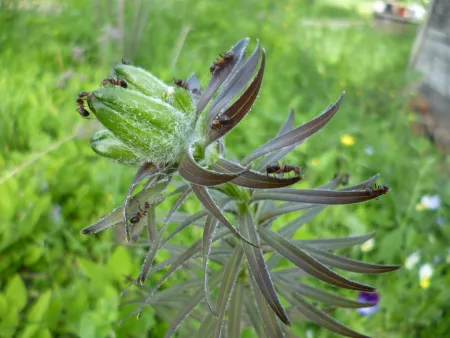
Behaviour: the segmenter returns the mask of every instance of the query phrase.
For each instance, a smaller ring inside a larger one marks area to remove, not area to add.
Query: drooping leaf
[[[192,184],[192,188],[197,197],[204,207],[218,220],[222,223],[227,226],[230,231],[231,232],[240,239],[249,244],[255,246],[254,244],[244,237],[241,234],[238,229],[235,228],[225,216],[221,211],[210,195],[207,189],[204,187]]]
[[[211,300],[210,293],[208,285],[208,273],[207,269],[210,251],[211,251],[211,247],[216,227],[218,223],[217,219],[215,219],[211,214],[207,218],[205,225],[202,239],[203,243],[202,244],[203,262],[204,284],[204,291],[207,303],[211,311],[216,314]]]
[[[242,162],[245,166],[258,158],[274,151],[280,149],[293,145],[297,145],[299,144],[322,128],[328,123],[338,110],[341,102],[345,93],[343,92],[335,104],[329,106],[322,114],[310,121],[297,128],[278,137],[266,143],[258,148],[246,157]]]
[[[269,305],[281,321],[287,325],[290,325],[290,323],[285,310],[279,300],[277,295],[264,259],[263,252],[258,248],[242,243],[247,260],[249,269],[263,295]],[[249,237],[251,241],[259,245],[259,240],[254,223],[253,224],[252,216],[247,212],[239,216],[240,229],[243,234]]]
[[[224,324],[224,319],[225,315],[232,292],[241,264],[243,253],[242,247],[238,245],[234,248],[233,252],[230,257],[227,264],[224,269],[223,279],[220,286],[218,298],[217,303],[217,313],[218,315],[215,321],[214,332],[214,337],[220,338],[222,329]]]
[[[263,48],[260,67],[256,75],[246,90],[242,93],[240,97],[233,102],[230,107],[217,117],[220,120],[224,121],[220,127],[211,128],[210,125],[206,135],[206,144],[208,145],[222,137],[236,126],[245,116],[249,111],[257,97],[261,86],[265,67],[265,52]]]
[[[391,188],[384,186],[378,188],[365,190],[349,191],[313,190],[308,190],[292,189],[296,192],[288,193],[279,193],[271,191],[269,192],[256,192],[252,198],[252,201],[255,201],[269,199],[274,200],[316,204],[334,205],[338,205],[358,203],[378,198],[380,196],[387,193]]]
[[[400,268],[400,266],[394,265],[387,265],[371,264],[351,259],[338,255],[319,249],[315,248],[310,245],[305,245],[304,249],[312,255],[316,259],[322,263],[329,266],[347,271],[359,273],[372,274],[377,274],[384,273],[396,270]]]
[[[259,173],[255,171],[250,170],[245,172],[238,177],[234,179],[230,182],[236,185],[254,189],[271,189],[289,186],[301,180],[299,176],[287,178],[279,178]],[[238,170],[245,170],[246,168],[239,165],[233,162],[224,159],[220,159],[212,166],[218,171],[227,173],[230,172],[235,172]]]
[[[265,298],[255,280],[253,276],[249,276],[251,283],[254,295],[258,306],[258,309],[262,319],[262,322],[269,337],[279,338],[283,338],[284,334],[273,311],[269,306]]]
[[[330,305],[342,308],[359,308],[370,307],[376,305],[376,303],[370,302],[361,302],[343,297],[306,284],[300,283],[291,283],[290,280],[281,276],[276,278],[281,280],[285,286],[285,287],[302,295]]]
[[[259,233],[262,239],[279,253],[298,267],[309,274],[329,284],[348,289],[372,292],[376,290],[374,288],[363,284],[352,281],[341,276],[325,266],[301,249],[296,246],[276,233],[259,227]]]
[[[285,204],[278,205],[261,214],[258,218],[258,224],[264,226],[268,225],[268,222],[275,218],[284,214],[293,212],[313,208],[318,206],[316,204],[302,203],[283,203]]]
[[[244,52],[250,38],[246,38],[239,41],[236,45],[231,48],[229,52],[233,56],[232,60],[229,60],[224,67],[218,67],[214,72],[206,88],[203,92],[197,104],[197,116],[199,116],[210,100],[235,67],[238,62],[244,57]]]
[[[309,210],[303,214],[287,224],[278,230],[278,232],[281,236],[289,238],[292,237],[295,232],[304,225],[311,220],[322,211],[325,209],[325,206],[317,206]]]
[[[241,175],[249,169],[240,170],[236,172],[230,173],[221,173],[216,171],[212,171],[204,168],[197,163],[189,152],[188,152],[180,163],[179,172],[180,175],[189,182],[199,185],[204,186],[213,186],[222,184],[228,182]]]
[[[205,125],[206,127],[210,125],[214,119],[220,112],[245,86],[249,81],[255,70],[259,60],[260,51],[259,42],[257,40],[257,45],[253,53],[240,68],[238,64],[235,69],[225,82],[223,88],[213,101],[205,117]]]
[[[119,224],[123,224],[123,205],[121,205],[95,223],[81,230],[81,234],[94,234],[106,229],[110,228]]]
[[[238,280],[235,285],[231,298],[228,313],[228,317],[227,338],[241,338],[241,327],[243,304],[243,298],[244,284]]]

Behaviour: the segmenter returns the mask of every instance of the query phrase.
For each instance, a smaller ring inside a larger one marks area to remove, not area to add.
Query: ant
[[[230,123],[231,121],[228,116],[224,115],[221,116],[214,120],[213,121],[210,126],[210,129],[214,130],[218,130],[222,128],[224,126]]]
[[[127,82],[126,81],[122,79],[107,78],[102,81],[102,85],[105,86],[109,84],[111,84],[115,86],[119,86],[123,88],[127,88],[128,86]]]
[[[223,68],[225,66],[232,60],[233,60],[234,56],[232,52],[227,52],[222,55],[223,54],[219,54],[219,55],[221,58],[221,59],[214,62],[213,63],[210,67],[210,72],[213,73],[217,69]]]
[[[144,207],[144,209],[140,209],[142,208],[139,206],[139,210],[130,220],[131,223],[134,224],[138,223],[140,221],[141,217],[146,216],[150,207],[150,206],[149,202],[145,202]]]
[[[184,90],[189,90],[188,86],[185,81],[184,81],[181,79],[177,78],[173,78],[174,84],[179,87],[186,89]]]
[[[375,192],[383,194],[387,193],[390,189],[390,187],[386,185],[378,185],[374,184],[374,187],[369,187],[370,190],[369,190],[371,194],[375,193]]]
[[[86,99],[89,94],[88,92],[80,92],[78,95],[76,102],[77,103],[79,107],[77,110],[77,111],[83,118],[87,118],[90,114],[84,107],[84,102],[83,100],[85,97]]]
[[[127,65],[132,65],[132,62],[128,60],[125,60],[123,57],[122,59],[122,64]]]
[[[284,173],[288,173],[292,171],[297,175],[300,176],[300,169],[298,166],[286,165],[281,165],[277,162],[274,163],[266,166],[266,174],[269,175],[270,173],[277,174]]]

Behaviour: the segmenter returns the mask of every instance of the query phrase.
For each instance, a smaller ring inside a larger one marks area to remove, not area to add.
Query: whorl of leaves
[[[131,184],[125,203],[97,222],[83,230],[83,234],[92,234],[117,225],[123,225],[130,240],[136,241],[143,228],[147,227],[148,240],[142,242],[149,250],[136,282],[138,298],[133,301],[138,304],[135,313],[140,314],[149,305],[170,323],[165,337],[171,337],[185,320],[199,321],[199,326],[185,326],[196,337],[240,337],[243,328],[253,327],[261,337],[283,337],[300,313],[305,318],[336,333],[351,337],[365,337],[333,319],[323,306],[310,304],[304,297],[331,307],[354,308],[373,306],[373,303],[361,303],[323,290],[299,281],[302,277],[311,276],[329,285],[351,290],[375,292],[373,287],[351,280],[336,272],[332,268],[359,273],[379,274],[395,270],[399,266],[370,264],[347,258],[329,251],[359,245],[373,237],[374,233],[361,236],[308,240],[292,240],[293,234],[329,205],[358,203],[375,199],[388,192],[390,187],[373,185],[378,175],[354,186],[338,189],[339,185],[348,183],[349,175],[337,175],[327,184],[317,189],[300,189],[287,187],[299,182],[302,176],[283,172],[284,165],[279,166],[280,170],[269,175],[266,168],[284,157],[297,146],[324,127],[339,110],[344,94],[314,119],[294,128],[292,109],[278,135],[255,150],[239,163],[232,154],[220,152],[220,157],[211,163],[198,154],[210,147],[218,147],[223,150],[223,137],[246,116],[258,96],[265,70],[265,50],[257,46],[249,58],[244,55],[249,39],[243,39],[230,49],[231,60],[224,60],[215,69],[207,87],[203,89],[195,75],[189,77],[190,92],[197,109],[198,122],[203,130],[202,138],[188,150],[177,168],[167,168],[144,164]],[[190,225],[203,227],[203,238],[188,247],[171,245],[169,240]],[[191,193],[198,198],[205,210],[193,215],[177,211]],[[279,216],[301,210],[301,215],[275,232],[270,226]],[[155,218],[155,209],[165,198],[178,196],[169,212],[161,219]],[[183,269],[187,280],[165,289],[159,287],[179,269]],[[151,288],[144,285],[147,276],[159,270],[166,271]],[[130,223],[130,218],[141,210],[146,201],[151,207],[139,223]],[[155,265],[155,257],[161,248],[171,253],[170,258]],[[143,179],[147,181],[142,190],[132,197],[133,191]],[[170,222],[179,225],[171,234],[164,235]],[[163,193],[171,180],[176,187],[168,193]],[[282,258],[291,263],[279,265]],[[204,278],[199,278],[198,271],[204,271]],[[175,179],[179,174],[185,183]]]

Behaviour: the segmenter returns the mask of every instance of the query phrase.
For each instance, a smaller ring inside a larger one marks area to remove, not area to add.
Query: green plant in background
[[[108,130],[95,133],[91,143],[96,153],[123,163],[140,163],[141,167],[130,186],[124,203],[96,223],[82,230],[83,234],[92,234],[117,225],[124,226],[127,239],[136,242],[146,227],[148,239],[141,243],[149,248],[135,285],[143,285],[149,273],[167,267],[166,271],[154,286],[138,288],[140,306],[134,312],[140,317],[146,306],[154,307],[157,314],[171,322],[165,336],[169,338],[189,315],[194,319],[202,318],[201,325],[194,329],[198,337],[214,336],[241,337],[241,329],[253,326],[260,336],[282,337],[286,329],[279,321],[289,326],[296,311],[317,324],[337,333],[353,337],[365,337],[331,318],[326,311],[306,301],[303,296],[335,307],[352,308],[373,307],[375,302],[360,302],[342,297],[298,281],[307,275],[339,288],[375,293],[375,288],[349,279],[333,271],[330,267],[352,272],[377,274],[397,270],[398,266],[369,264],[341,256],[328,251],[362,244],[374,235],[307,240],[292,240],[293,233],[329,205],[353,204],[374,199],[388,192],[390,187],[375,185],[377,175],[357,185],[336,190],[339,185],[348,183],[349,175],[337,175],[327,184],[316,189],[287,188],[302,180],[299,167],[292,165],[281,165],[277,163],[297,146],[324,127],[338,111],[343,95],[316,118],[294,129],[292,110],[277,136],[239,160],[226,148],[223,137],[240,123],[253,106],[261,87],[265,68],[265,52],[258,45],[249,57],[244,56],[249,39],[242,39],[211,66],[212,77],[204,91],[195,75],[184,81],[175,79],[176,87],[168,86],[142,69],[126,64],[116,65],[113,77],[103,81],[104,86],[89,93],[80,93],[78,101],[83,112],[85,100],[91,111]],[[204,218],[203,238],[188,246],[170,247],[170,239],[184,229]],[[177,228],[165,237],[169,222],[190,194],[195,195],[205,209],[195,214],[178,214]],[[154,210],[167,197],[179,195],[159,228]],[[186,263],[193,266],[183,270],[186,280],[160,291],[164,282]],[[273,222],[281,216],[296,211],[305,211],[298,218],[278,229],[273,228]],[[168,259],[156,265],[154,261],[159,251],[164,249],[170,252]],[[177,182],[175,190],[164,193],[171,181]],[[199,277],[197,264],[202,267],[204,277]],[[141,191],[132,195],[139,185]],[[176,181],[178,175],[185,181]]]

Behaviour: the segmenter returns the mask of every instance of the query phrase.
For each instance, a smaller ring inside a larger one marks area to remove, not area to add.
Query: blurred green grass
[[[413,136],[409,131],[412,115],[405,107],[409,85],[417,76],[405,72],[416,26],[389,33],[374,30],[369,19],[360,16],[354,6],[336,7],[330,2],[310,2],[305,0],[265,1],[188,2],[177,0],[151,3],[148,12],[142,2],[141,19],[148,13],[148,20],[144,28],[136,27],[138,2],[127,2],[122,12],[119,1],[70,1],[64,3],[47,1],[47,8],[23,7],[27,2],[13,2],[9,9],[5,1],[0,8],[0,131],[0,336],[39,337],[61,336],[108,337],[115,333],[120,337],[160,336],[166,325],[149,309],[140,321],[131,319],[120,329],[117,324],[130,308],[120,308],[120,292],[126,285],[124,275],[137,276],[144,248],[125,247],[114,231],[90,238],[79,235],[79,231],[121,203],[136,168],[123,167],[96,156],[88,144],[89,130],[97,128],[94,120],[81,120],[76,111],[75,99],[78,91],[95,89],[109,73],[114,63],[126,57],[169,83],[174,76],[184,78],[195,72],[206,84],[210,62],[245,35],[260,40],[267,53],[266,73],[260,96],[243,124],[229,135],[227,145],[239,156],[245,155],[276,133],[291,106],[296,110],[295,123],[300,124],[318,114],[345,89],[347,93],[339,113],[325,129],[301,146],[285,161],[300,165],[305,176],[302,188],[327,182],[336,172],[349,172],[353,183],[380,172],[383,182],[392,186],[392,192],[378,201],[362,205],[331,207],[298,233],[297,237],[327,237],[378,231],[374,249],[366,253],[359,249],[348,251],[349,257],[380,263],[402,264],[409,254],[420,250],[421,260],[418,266],[383,276],[357,278],[378,287],[381,297],[380,312],[366,319],[355,311],[338,310],[335,317],[357,330],[379,337],[438,337],[450,332],[450,325],[445,319],[450,308],[448,261],[450,184],[441,171],[449,165],[427,140]],[[443,204],[438,211],[417,211],[416,206],[424,194],[439,194]],[[434,275],[427,290],[419,286],[418,267],[426,261],[434,265]],[[307,328],[315,337],[330,337],[330,333],[309,323],[298,323],[293,331],[302,337]],[[343,135],[353,135],[354,146],[345,146],[339,141]],[[179,241],[190,241],[201,236],[197,228]],[[193,199],[182,207],[187,211],[199,210],[198,204]],[[327,25],[329,18],[351,22],[347,25]],[[296,215],[289,215],[279,222],[291,220]],[[160,276],[156,273],[149,282],[153,282]]]

